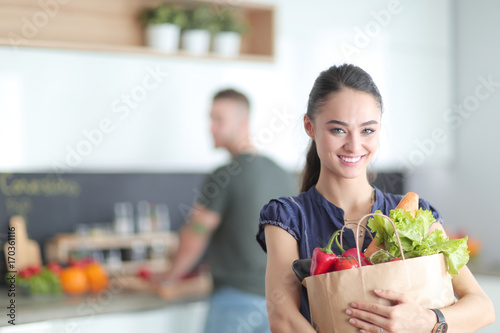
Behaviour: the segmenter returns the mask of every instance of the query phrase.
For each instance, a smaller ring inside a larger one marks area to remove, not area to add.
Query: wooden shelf
[[[109,273],[135,274],[141,266],[146,266],[154,271],[159,271],[167,269],[173,256],[177,252],[179,242],[177,234],[172,232],[154,232],[156,233],[123,235],[101,235],[81,237],[75,234],[58,234],[48,241],[45,246],[45,255],[47,261],[56,261],[60,263],[67,263],[73,252],[82,250],[90,252],[97,250],[131,250],[134,246],[139,245],[143,246],[147,249],[153,248],[156,244],[160,244],[164,249],[162,257],[146,258],[139,260],[127,260],[121,257],[118,264],[105,261],[104,264]]]
[[[274,61],[273,56],[250,54],[241,54],[236,57],[226,57],[211,53],[204,55],[196,55],[185,52],[183,50],[173,53],[164,52],[150,48],[146,46],[107,45],[101,44],[82,43],[57,41],[40,40],[31,41],[28,45],[19,46],[23,48],[52,49],[75,51],[102,52],[109,53],[135,54],[146,56],[192,59],[194,60],[198,59],[220,61],[238,61],[261,62],[266,62],[270,63]],[[10,48],[14,47],[8,39],[0,38],[0,47]]]
[[[35,0],[17,0],[0,3],[0,45],[7,47],[27,47],[42,48],[126,53],[165,57],[182,57],[190,59],[203,59],[253,61],[260,61],[271,62],[274,56],[274,7],[270,5],[240,2],[229,8],[239,12],[242,19],[249,27],[249,31],[242,36],[241,55],[235,58],[224,57],[213,54],[199,56],[186,53],[181,50],[174,54],[157,51],[145,46],[144,37],[144,30],[137,19],[141,9],[159,2],[151,0],[79,0],[46,2],[54,5],[42,7],[42,2]],[[222,6],[211,1],[205,0],[197,0],[188,3],[210,3],[214,6]]]

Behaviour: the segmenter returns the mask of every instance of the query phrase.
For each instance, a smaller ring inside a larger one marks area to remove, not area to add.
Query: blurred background
[[[182,27],[172,45],[156,41],[155,13],[142,11],[160,2],[133,0],[84,1],[80,0],[0,0],[0,234],[4,246],[10,217],[24,215],[29,237],[40,244],[43,261],[69,259],[81,245],[65,252],[59,234],[84,235],[118,232],[131,237],[126,245],[87,245],[87,250],[107,264],[114,263],[113,249],[120,249],[118,261],[130,260],[144,248],[154,249],[153,239],[130,236],[154,231],[166,237],[155,243],[164,255],[185,218],[204,176],[230,157],[224,152],[213,149],[208,113],[214,92],[231,86],[247,94],[251,101],[253,141],[257,148],[294,174],[300,174],[308,141],[301,125],[309,92],[318,73],[334,64],[355,63],[370,73],[381,90],[385,104],[381,145],[372,169],[387,192],[415,192],[439,209],[450,236],[471,237],[473,254],[470,267],[496,304],[500,304],[500,262],[496,253],[494,221],[500,181],[497,151],[499,140],[493,132],[500,118],[500,45],[498,38],[500,4],[493,0],[467,1],[463,0],[383,1],[270,0],[178,1],[175,8],[202,8],[218,19],[189,25],[173,12],[167,14]],[[203,301],[169,306],[171,319],[196,311],[203,316]],[[217,35],[226,29],[238,33],[237,46],[223,45]],[[188,40],[188,30],[209,30],[207,48],[201,39]],[[110,305],[90,314],[121,313]],[[85,319],[85,314],[73,311],[64,318],[79,317]],[[212,23],[235,18],[225,26]],[[480,332],[498,332],[494,325]],[[63,324],[44,328],[56,332]],[[140,211],[148,222],[138,223]],[[117,227],[117,219],[124,217],[125,224]],[[77,325],[98,325],[96,320]]]

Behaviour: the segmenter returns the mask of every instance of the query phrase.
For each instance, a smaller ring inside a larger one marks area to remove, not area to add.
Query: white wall
[[[380,169],[408,168],[402,163],[412,157],[406,154],[413,151],[417,141],[429,136],[429,122],[448,131],[438,112],[450,105],[450,6],[448,0],[355,2],[316,0],[306,3],[296,0],[263,1],[276,5],[276,61],[272,63],[238,62],[176,58],[163,58],[126,54],[61,51],[55,50],[0,48],[0,113],[5,122],[0,123],[0,171],[46,171],[65,166],[74,171],[208,171],[227,157],[224,153],[214,153],[208,129],[208,110],[211,95],[218,89],[233,85],[248,93],[253,103],[253,133],[258,147],[292,170],[301,170],[304,152],[308,141],[302,129],[302,116],[306,108],[308,93],[317,74],[334,63],[351,62],[361,65],[372,74],[383,92],[386,104],[383,141],[377,165]],[[437,149],[433,160],[413,158],[415,165],[446,164],[453,149],[449,141]],[[157,69],[167,74],[156,87],[144,91],[143,82]],[[123,117],[126,107],[121,96],[135,93],[140,99],[135,108],[129,107],[130,113]],[[280,114],[284,126],[272,129],[273,119]],[[102,135],[95,131],[101,126]]]
[[[449,168],[437,168],[426,171],[421,170],[411,175],[408,188],[421,194],[436,205],[445,218],[446,224],[451,230],[463,229],[469,235],[481,238],[484,250],[481,259],[491,265],[500,266],[498,260],[496,230],[497,223],[500,177],[499,167],[500,159],[498,152],[500,141],[497,132],[500,116],[500,45],[498,39],[500,3],[495,1],[484,0],[471,2],[466,0],[457,2],[457,20],[455,24],[456,46],[455,57],[456,61],[455,82],[457,93],[453,105],[460,105],[453,119],[456,148],[456,156]],[[481,82],[490,80],[494,83],[488,86]]]

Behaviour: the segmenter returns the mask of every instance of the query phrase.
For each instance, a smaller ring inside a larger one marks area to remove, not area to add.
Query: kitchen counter
[[[26,332],[44,332],[45,326],[47,332],[105,332],[105,327],[113,329],[122,324],[130,329],[132,322],[126,323],[136,317],[134,322],[143,322],[144,317],[153,316],[158,318],[164,328],[162,332],[174,332],[178,329],[183,332],[197,332],[198,328],[191,330],[184,327],[187,321],[182,318],[192,318],[192,313],[196,311],[198,323],[188,323],[192,326],[202,325],[207,307],[205,297],[196,297],[180,298],[172,300],[166,300],[151,292],[135,292],[109,288],[110,289],[97,295],[75,296],[57,296],[51,297],[47,296],[33,297],[19,296],[15,298],[16,310],[15,326],[8,323],[8,306],[9,298],[3,296],[8,294],[6,289],[0,290],[1,296],[1,308],[4,309],[0,323],[0,333],[7,333],[16,328],[15,332],[25,332],[19,328],[26,326]],[[134,332],[123,328],[119,332]],[[172,329],[165,329],[168,325]]]

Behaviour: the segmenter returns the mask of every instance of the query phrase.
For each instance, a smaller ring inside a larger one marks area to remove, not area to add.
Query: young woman
[[[382,98],[370,75],[358,67],[351,65],[331,66],[318,76],[310,93],[307,112],[304,118],[305,131],[312,140],[302,180],[302,193],[295,197],[285,197],[273,200],[262,209],[257,240],[267,253],[266,290],[267,309],[272,333],[288,332],[315,333],[311,323],[306,289],[301,286],[291,269],[293,261],[300,258],[310,258],[314,248],[324,246],[334,231],[339,229],[347,222],[356,222],[366,214],[379,210],[388,215],[390,210],[395,208],[402,196],[385,193],[370,185],[367,178],[367,168],[377,150],[382,116]],[[389,306],[359,302],[353,303],[346,313],[351,316],[350,323],[362,332],[427,333],[433,332],[438,321],[436,313],[420,306],[404,294],[386,290],[376,292],[378,296],[393,301],[395,305]],[[440,309],[449,327],[449,332],[472,332],[493,322],[495,317],[492,303],[479,286],[466,265],[452,281],[458,301],[451,306]],[[420,200],[420,208],[431,210],[437,221],[442,222],[440,214],[426,201]],[[348,247],[355,247],[354,234],[351,229],[344,235]],[[367,247],[371,239],[362,235],[360,241]],[[441,223],[435,223],[431,228],[442,228]]]

